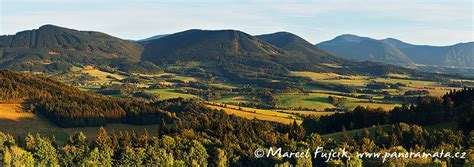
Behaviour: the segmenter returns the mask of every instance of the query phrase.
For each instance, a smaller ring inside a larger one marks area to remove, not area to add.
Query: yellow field
[[[180,93],[173,89],[146,89],[145,91],[150,93],[159,94],[160,96],[160,100],[164,100],[168,99],[181,97],[184,98],[197,98],[197,96],[189,94]]]
[[[36,116],[35,114],[23,111],[21,104],[0,104],[0,131],[11,134],[14,136],[24,136],[31,132],[32,133],[38,133],[49,136],[55,136],[58,138],[64,138],[68,136],[65,133],[55,125],[50,122],[44,118]]]
[[[334,114],[336,112],[325,112],[307,111],[291,110],[274,110],[272,111],[279,112],[280,112],[292,114],[298,114],[306,116],[309,115],[318,117],[322,116],[326,116]]]
[[[408,90],[418,90],[423,89],[429,91],[431,96],[441,96],[453,89],[459,89],[461,88],[448,87],[437,82],[411,79],[410,75],[404,74],[399,74],[391,73],[386,76],[393,77],[398,77],[396,78],[371,78],[367,76],[360,76],[342,75],[331,73],[320,73],[304,71],[292,71],[291,74],[295,76],[309,77],[313,80],[320,83],[333,84],[339,84],[346,85],[351,87],[360,88],[364,88],[368,83],[372,82],[395,83],[399,83],[407,85],[406,87],[402,87],[400,90],[392,89],[386,89],[382,91],[388,91],[392,95],[402,95]],[[320,88],[314,87],[306,87],[305,89],[309,90],[315,93],[335,93],[331,90],[325,90]],[[451,79],[453,81],[461,81],[461,80]],[[463,80],[462,81],[469,82],[472,80]]]
[[[291,71],[290,74],[295,76],[308,77],[314,80],[318,80],[329,79],[337,77],[340,77],[341,75],[333,73],[320,73],[304,71]]]
[[[322,83],[331,83],[347,85],[352,86],[362,87],[369,83],[370,81],[367,76],[359,76],[345,75],[341,75],[333,73],[320,73],[304,71],[293,71],[292,70],[291,75],[304,77],[308,77],[315,81]]]
[[[432,86],[440,86],[438,83],[430,81],[413,80],[407,79],[402,79],[384,78],[377,78],[372,80],[377,82],[394,83],[400,83],[405,84],[410,87],[416,88],[420,88]]]
[[[318,81],[318,82],[330,84],[332,83],[346,85],[356,87],[364,87],[368,83],[371,81],[363,79],[359,79],[353,78],[355,79],[334,79],[322,80]]]
[[[366,107],[369,106],[373,108],[382,108],[387,111],[393,109],[394,107],[401,106],[400,104],[385,104],[379,103],[361,102],[345,102],[341,104],[344,108],[348,108],[350,110],[354,109],[355,107],[360,106]]]
[[[106,77],[109,76],[110,76],[116,79],[117,80],[121,80],[125,78],[124,76],[116,74],[114,74],[107,72],[101,71],[90,66],[86,66],[88,67],[83,67],[85,68],[81,71],[84,73],[86,73],[92,76],[100,78],[100,81],[111,81],[114,79],[108,78]]]
[[[209,85],[222,88],[234,89],[238,87],[234,86],[227,84],[219,83],[216,83],[212,84]]]
[[[335,64],[321,63],[323,64],[319,64],[321,65],[333,68],[341,68],[343,67]]]
[[[405,78],[410,78],[410,76],[406,74],[399,74],[391,73],[386,76],[392,77]]]
[[[173,75],[176,77],[170,79],[173,79],[180,80],[184,82],[192,82],[197,81],[197,79],[193,77],[191,77],[179,75],[172,73],[168,73],[152,74],[142,74],[136,73],[133,75],[137,75],[151,77],[161,77],[167,75]]]
[[[303,121],[297,118],[297,116],[290,114],[277,112],[269,110],[254,109],[252,108],[241,107],[241,110],[238,110],[239,107],[231,105],[227,105],[227,107],[222,107],[214,105],[208,105],[208,107],[219,110],[223,110],[228,114],[233,114],[239,117],[241,117],[249,119],[256,119],[268,121],[277,122],[286,124],[290,124],[294,122],[295,119],[299,125]]]
[[[226,103],[234,103],[249,102],[253,100],[251,99],[250,98],[250,97],[243,95],[227,95],[223,97],[216,100],[213,100],[213,102]]]
[[[321,111],[325,109],[326,108],[334,108],[335,106],[330,103],[328,98],[329,94],[315,93],[310,93],[309,95],[297,94],[285,94],[277,95],[278,99],[279,99],[280,103],[279,107],[288,108],[296,108],[300,107],[314,109],[321,110]]]
[[[0,132],[7,133],[12,135],[16,137],[19,136],[25,136],[29,133],[35,134],[37,133],[51,137],[55,136],[56,139],[60,142],[64,142],[67,140],[68,136],[80,131],[84,133],[89,140],[93,140],[97,134],[99,127],[66,128],[61,128],[51,122],[45,118],[41,117],[29,112],[25,112],[20,104],[0,104]],[[140,125],[118,124],[108,124],[104,127],[108,132],[117,131],[134,130],[140,134],[144,132],[144,129],[146,129],[150,135],[156,135],[158,131],[158,125]]]
[[[409,79],[411,76],[404,74],[389,74],[386,76],[390,76],[402,78],[406,78],[407,79],[383,78],[377,78],[373,79],[366,76],[360,76],[342,75],[331,73],[320,73],[304,71],[292,71],[291,74],[295,76],[308,77],[315,81],[322,83],[331,83],[340,84],[359,87],[364,86],[368,83],[373,81],[377,82],[394,83],[400,83],[408,85],[410,87],[419,89],[426,87],[444,87],[436,82]]]

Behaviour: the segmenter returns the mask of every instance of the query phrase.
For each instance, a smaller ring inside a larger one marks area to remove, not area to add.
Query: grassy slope
[[[45,118],[42,117],[29,112],[25,112],[21,104],[15,103],[17,104],[0,104],[0,131],[6,133],[12,134],[14,137],[20,136],[24,137],[29,133],[37,133],[51,137],[55,137],[58,142],[65,142],[68,138],[69,135],[73,135],[76,132],[82,132],[86,135],[89,140],[93,140],[97,134],[99,127],[92,127],[70,128],[61,128],[52,123]],[[133,130],[139,133],[143,133],[145,128],[151,134],[156,134],[158,130],[158,125],[140,125],[118,124],[108,124],[104,127],[108,132],[117,131]]]
[[[278,99],[280,100],[280,104],[279,107],[297,108],[298,107],[310,108],[319,110],[323,110],[326,108],[331,108],[336,107],[331,104],[330,103],[327,97],[329,95],[321,94],[313,94],[313,93],[309,95],[295,94],[291,94],[277,95]]]
[[[214,100],[213,101],[213,102],[224,103],[230,103],[232,104],[244,102],[249,102],[253,101],[250,97],[243,95],[226,95],[221,98]]]
[[[249,119],[257,119],[269,121],[282,123],[287,124],[291,124],[296,119],[297,123],[301,123],[302,122],[300,118],[295,115],[284,113],[268,110],[255,109],[251,108],[244,107],[240,107],[240,111],[238,106],[228,105],[226,106],[228,107],[223,107],[209,104],[208,107],[219,110],[223,110],[228,114],[233,114],[237,116]]]
[[[160,96],[160,100],[164,100],[174,98],[180,97],[185,98],[197,98],[197,96],[189,94],[180,93],[173,89],[147,89],[144,91],[157,94],[161,95]]]
[[[59,140],[66,140],[68,135],[61,129],[49,121],[45,118],[41,117],[29,112],[25,112],[23,106],[17,103],[18,104],[0,104],[0,131],[11,134],[14,136],[25,136],[29,133],[37,133],[51,137],[54,136]]]

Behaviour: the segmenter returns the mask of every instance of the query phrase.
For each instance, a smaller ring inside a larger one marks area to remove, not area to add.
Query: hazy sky
[[[0,0],[0,34],[13,34],[19,31],[33,29],[45,24],[52,24],[75,29],[101,31],[117,37],[128,39],[141,39],[159,34],[167,34],[190,29],[237,29],[255,35],[283,31],[292,32],[304,38],[312,43],[316,43],[331,39],[338,35],[345,34],[353,34],[381,39],[389,37],[397,38],[407,42],[418,44],[447,45],[461,42],[474,41],[473,0],[328,0],[298,1],[192,1],[126,0]]]

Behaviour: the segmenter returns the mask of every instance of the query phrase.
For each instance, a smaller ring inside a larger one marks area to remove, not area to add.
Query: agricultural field
[[[0,104],[0,123],[1,131],[5,133],[9,133],[15,137],[22,136],[26,136],[29,132],[33,132],[50,137],[51,138],[55,138],[57,142],[62,143],[66,142],[69,136],[79,131],[85,134],[89,141],[91,141],[96,137],[99,127],[91,127],[69,128],[63,128],[59,127],[48,120],[47,119],[29,112],[24,111],[23,105],[16,103],[18,104]],[[104,127],[108,132],[117,131],[134,131],[140,134],[145,132],[145,128],[149,134],[157,135],[156,134],[158,131],[158,125],[141,125],[119,124],[108,124]]]
[[[357,102],[344,102],[340,105],[344,108],[348,108],[347,109],[351,110],[358,106],[366,107],[379,108],[383,108],[385,110],[390,110],[394,108],[394,107],[401,106],[401,104],[392,104],[386,103],[388,104],[382,103],[364,102],[359,102],[355,101]]]
[[[322,94],[312,93],[308,95],[298,94],[287,94],[277,95],[278,100],[279,99],[280,103],[278,107],[289,108],[300,108],[298,107],[320,110],[322,111],[326,108],[334,108],[335,106],[330,103],[328,97],[330,95],[324,94]]]
[[[217,83],[213,83],[209,85],[221,88],[223,88],[234,89],[239,87],[235,86],[232,84]]]
[[[301,118],[295,115],[281,112],[278,112],[270,110],[254,109],[255,108],[242,107],[231,105],[226,105],[222,108],[221,104],[215,103],[208,103],[208,107],[219,110],[223,110],[228,114],[232,115],[232,114],[237,116],[249,119],[256,119],[268,121],[277,122],[286,124],[290,124],[294,122],[295,121],[295,119],[298,124],[302,122]]]
[[[54,136],[59,140],[65,140],[68,135],[63,131],[45,118],[41,117],[29,112],[25,111],[23,106],[19,103],[14,104],[0,104],[0,126],[2,132],[11,134],[16,137],[17,136],[26,136],[30,132],[34,132],[51,137]]]
[[[338,108],[351,110],[358,106],[380,108],[388,110],[401,105],[400,102],[391,101],[387,102],[383,101],[384,95],[380,94],[365,94],[355,93],[349,94],[314,86],[303,87],[311,93],[305,94],[274,94],[278,101],[277,107],[286,109],[282,113],[293,114],[310,115],[315,113],[303,111],[294,112],[301,108],[322,111],[328,108]],[[367,89],[366,85],[370,83],[376,82],[393,84],[398,83],[407,85],[398,89],[382,89],[379,91],[384,91],[394,95],[403,96],[406,91],[423,89],[429,91],[430,95],[436,96],[440,96],[444,94],[452,88],[436,82],[429,81],[413,80],[410,76],[403,74],[390,74],[383,78],[379,78],[364,76],[343,75],[332,73],[319,73],[303,71],[294,71],[290,74],[297,76],[308,77],[317,82],[325,84],[338,84],[360,89]],[[160,89],[147,89],[145,83],[143,91],[160,95],[160,100],[180,97],[185,98],[198,98],[198,96],[180,92],[175,89],[168,88]],[[244,94],[239,94],[237,91],[237,94],[222,95],[222,97],[217,99],[211,100],[213,102],[232,105],[237,105],[241,103],[257,102],[249,96]],[[179,75],[172,73],[151,74],[133,74],[153,78],[167,77],[175,80],[179,80],[185,83],[198,81],[200,78]],[[91,68],[85,68],[81,69],[90,75],[101,78],[100,80],[110,81],[110,79],[124,79],[126,76],[108,73]],[[212,83],[208,85],[222,88],[237,89],[239,85],[224,83]],[[256,116],[265,120],[269,120],[268,115],[263,118],[262,114],[248,113],[241,114],[248,118],[252,118]],[[337,97],[345,99],[336,105],[331,103],[329,96]],[[98,87],[80,87],[84,90],[93,91],[97,91]],[[180,67],[197,67],[202,64],[191,63]],[[176,83],[161,80],[157,83],[168,85],[173,85]],[[372,96],[372,100],[355,97],[362,95]],[[231,111],[234,113],[240,113],[243,111]]]
[[[330,84],[339,84],[348,86],[354,88],[359,88],[366,89],[366,84],[375,82],[379,83],[396,84],[398,83],[406,85],[397,90],[398,89],[382,89],[382,91],[386,91],[393,95],[403,95],[406,91],[411,90],[425,90],[429,91],[431,96],[439,96],[443,95],[451,90],[456,89],[462,89],[462,87],[449,87],[440,83],[432,81],[419,80],[413,79],[408,75],[404,74],[388,74],[387,77],[374,77],[362,76],[342,75],[331,73],[319,73],[303,71],[294,71],[290,73],[295,76],[307,77],[319,83]],[[310,90],[313,92],[332,93],[332,90],[326,90],[315,87],[308,86],[304,88]],[[466,80],[452,79],[452,81],[474,82],[474,81],[470,80]]]
[[[391,73],[386,76],[390,77],[405,78],[409,78],[411,77],[407,74],[401,74]]]
[[[272,110],[272,111],[285,113],[298,115],[307,116],[314,116],[318,117],[331,115],[335,113],[336,112],[329,112],[323,111],[325,112],[315,111],[310,111],[294,110]]]
[[[345,75],[341,75],[333,73],[319,73],[303,71],[294,71],[290,73],[295,76],[306,77],[308,77],[315,81],[322,83],[328,83],[339,84],[358,87],[362,87],[369,83],[370,81],[367,76],[359,76]]]
[[[160,100],[164,100],[168,99],[181,97],[184,98],[197,98],[197,96],[189,94],[182,93],[177,91],[174,89],[145,89],[146,92],[157,94],[160,96]]]
[[[237,116],[245,118],[252,119],[256,118],[257,119],[287,124],[291,124],[295,119],[298,124],[302,122],[301,116],[310,116],[308,115],[319,117],[323,116],[327,116],[335,113],[336,112],[313,111],[291,110],[283,110],[273,109],[275,110],[258,109],[233,105],[218,103],[208,103],[207,107],[208,106],[214,109],[223,110],[229,114],[233,114]]]
[[[226,112],[251,119],[255,118],[259,119],[285,123],[290,123],[295,119],[299,120],[301,116],[311,115],[318,116],[333,114],[330,112],[314,112],[317,111],[325,111],[326,108],[349,111],[358,106],[378,108],[389,110],[397,106],[401,106],[402,101],[390,100],[384,99],[387,94],[394,96],[404,96],[405,92],[413,90],[427,90],[431,96],[440,96],[453,89],[460,89],[462,88],[449,87],[438,82],[417,80],[406,74],[389,74],[385,77],[373,77],[358,75],[343,75],[332,73],[320,73],[304,71],[292,71],[290,75],[303,77],[307,77],[320,84],[343,85],[353,89],[364,90],[370,90],[366,85],[371,83],[404,84],[398,88],[389,88],[376,90],[385,93],[347,93],[321,86],[307,85],[303,86],[305,93],[279,93],[272,96],[278,100],[273,110],[263,110],[245,107],[237,107],[225,108]],[[83,67],[73,67],[73,72],[69,75],[76,77],[83,75],[88,75],[96,79],[86,81],[87,84],[77,85],[75,86],[85,91],[96,92],[101,91],[101,87],[113,84],[125,84],[119,80],[140,76],[140,83],[132,83],[140,89],[136,90],[159,95],[159,100],[163,100],[180,97],[185,98],[196,98],[207,99],[200,95],[185,93],[184,89],[199,91],[199,88],[176,86],[185,83],[205,81],[206,79],[168,72],[156,74],[146,74],[134,73],[127,75],[123,72],[116,72],[112,73],[104,71],[92,66],[87,66]],[[235,91],[222,94],[213,99],[208,102],[222,104],[229,106],[251,103],[261,103],[256,95]],[[217,80],[203,82],[211,87],[237,90],[244,86],[233,83],[220,82]],[[197,62],[191,62],[186,64],[169,67],[173,69],[191,68],[211,65]],[[330,100],[330,96],[343,99],[336,103]],[[158,88],[148,88],[153,84],[160,84],[165,86]],[[471,80],[462,80],[452,79],[452,81],[460,81],[467,82]],[[125,97],[130,95],[111,95],[118,97]],[[332,68],[338,68],[330,64],[326,64]],[[279,82],[281,81],[275,80],[272,82]],[[218,108],[218,106],[213,106],[213,108]]]
[[[248,102],[252,102],[253,100],[252,101],[251,97],[244,95],[226,95],[216,100],[211,101],[213,102],[224,103],[231,104],[235,104]]]
[[[108,72],[102,71],[91,66],[86,66],[80,71],[82,72],[98,78],[99,78],[99,81],[103,82],[107,82],[121,80],[126,78],[127,77],[122,75],[110,73]]]

